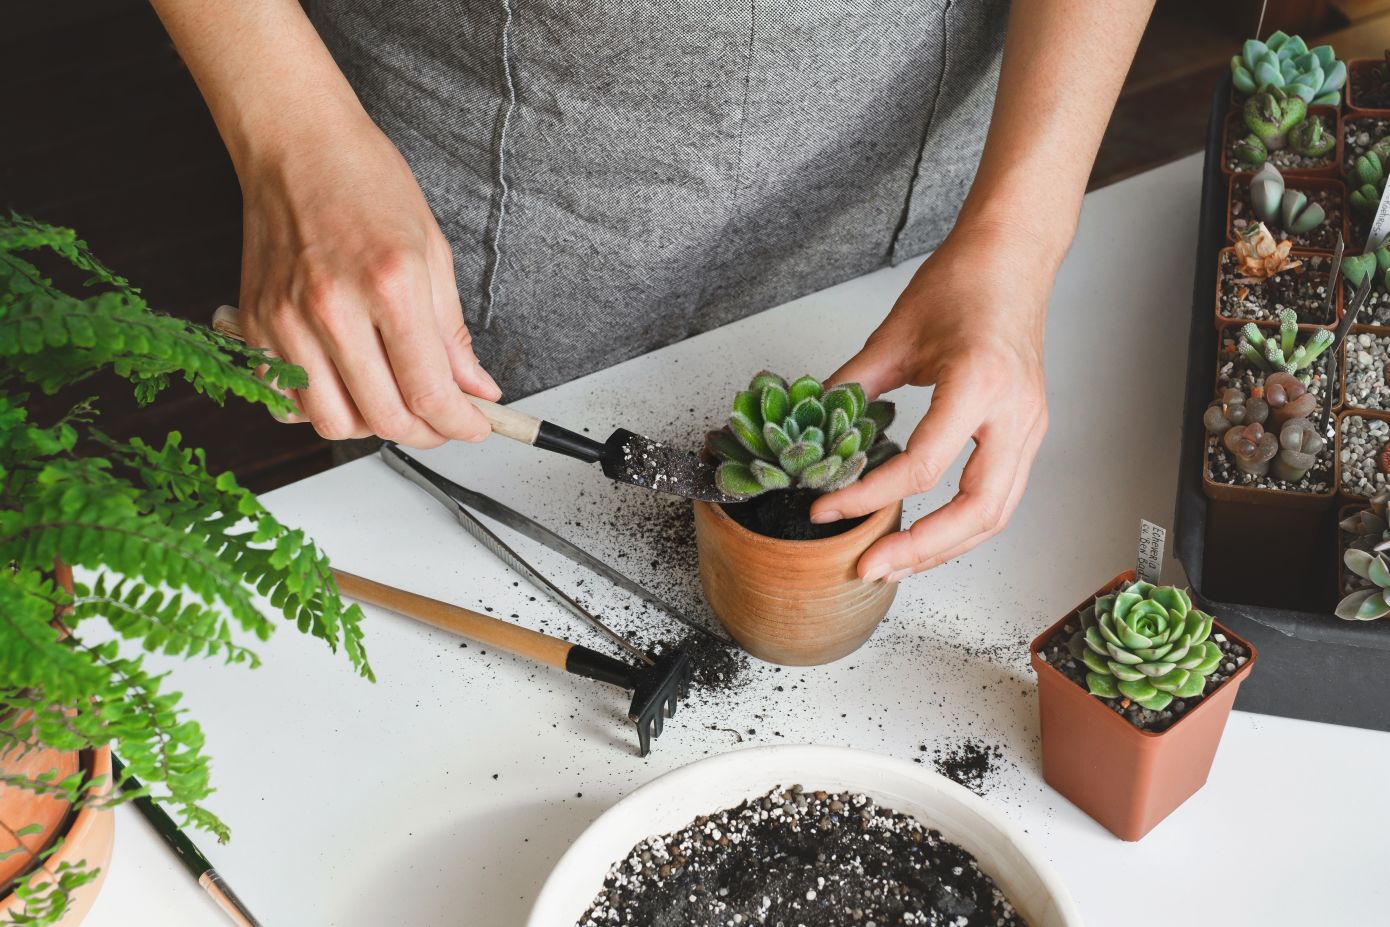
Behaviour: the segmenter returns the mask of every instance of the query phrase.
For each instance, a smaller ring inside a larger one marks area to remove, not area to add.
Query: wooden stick
[[[333,574],[343,593],[362,602],[385,608],[432,626],[559,669],[565,669],[568,655],[573,645],[561,639],[525,628],[472,610],[423,596],[335,569]]]

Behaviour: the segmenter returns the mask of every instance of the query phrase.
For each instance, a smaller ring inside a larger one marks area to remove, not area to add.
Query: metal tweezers
[[[654,664],[652,658],[624,638],[532,566],[474,515],[472,509],[585,567],[654,606],[686,626],[725,646],[733,646],[733,642],[691,618],[635,581],[534,520],[486,495],[458,484],[430,469],[403,451],[393,442],[384,442],[378,454],[392,469],[427,492],[452,511],[465,531],[511,568],[571,613],[603,634],[626,653],[648,665]]]

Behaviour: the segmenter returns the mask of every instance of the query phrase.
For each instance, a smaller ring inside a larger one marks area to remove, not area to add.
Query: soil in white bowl
[[[910,925],[922,927],[1027,927],[1023,919],[971,854],[912,817],[880,806],[867,796],[846,792],[809,791],[797,784],[695,820],[677,832],[645,839],[610,868],[602,890],[577,926],[640,925],[647,927],[724,927],[728,925],[796,925],[800,927],[856,927]]]

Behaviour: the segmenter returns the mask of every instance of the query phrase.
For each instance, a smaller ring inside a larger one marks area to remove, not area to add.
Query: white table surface
[[[1138,845],[1116,839],[1041,782],[1036,697],[1024,643],[1133,560],[1138,519],[1171,523],[1201,159],[1192,157],[1088,195],[1076,243],[1057,281],[1049,325],[1049,396],[1053,423],[1024,502],[1006,533],[972,555],[905,583],[887,622],[864,649],[832,666],[779,672],[758,664],[743,689],[684,706],[647,759],[637,758],[616,691],[471,646],[388,613],[369,608],[367,644],[379,681],[369,685],[320,645],[286,627],[260,649],[265,665],[257,670],[176,663],[172,679],[205,729],[218,792],[208,804],[232,826],[231,844],[199,843],[267,927],[519,926],[552,863],[589,822],[623,795],[667,770],[743,742],[840,744],[930,762],[931,751],[976,735],[1004,751],[984,795],[1029,832],[1055,862],[1091,925],[1386,923],[1390,892],[1384,849],[1390,814],[1390,735],[1244,713],[1233,713],[1207,786]],[[910,278],[915,262],[863,277],[533,397],[519,407],[600,436],[619,424],[656,437],[691,440],[722,415],[730,394],[758,369],[827,374],[860,344]],[[467,537],[438,505],[371,457],[268,494],[266,501],[281,519],[308,530],[344,569],[499,614],[601,646],[563,611],[528,588]],[[430,465],[525,511],[704,614],[689,563],[652,567],[656,529],[646,519],[679,504],[606,483],[597,470],[496,439],[481,447],[458,444],[423,455]],[[135,811],[121,809],[114,861],[88,927],[218,925],[223,921]],[[626,597],[587,577],[590,601],[620,621],[661,621],[622,610]],[[898,392],[900,441],[928,403],[926,390]],[[585,574],[518,539],[565,586]],[[910,518],[949,498],[955,479],[908,504]]]

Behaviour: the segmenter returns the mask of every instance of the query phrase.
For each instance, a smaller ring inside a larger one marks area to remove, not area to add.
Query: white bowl
[[[1079,911],[1051,865],[1016,826],[971,791],[915,763],[841,747],[786,745],[747,748],[708,758],[672,771],[643,786],[602,814],[562,856],[544,885],[531,912],[527,927],[573,927],[597,895],[612,864],[624,858],[641,839],[680,830],[700,815],[730,808],[779,786],[800,784],[809,790],[850,791],[865,794],[889,809],[915,817],[970,852],[1032,927],[1081,927]]]

